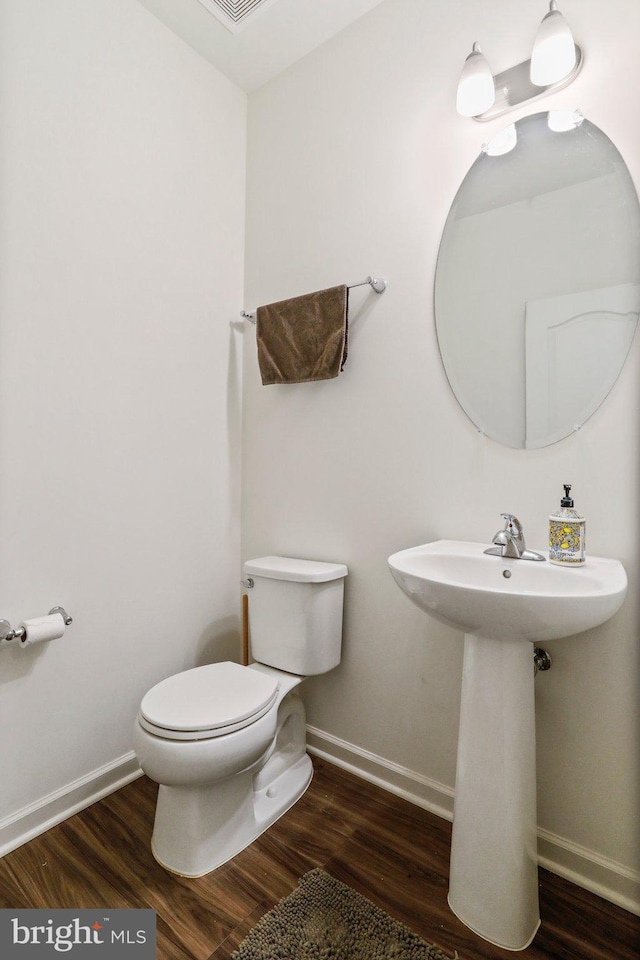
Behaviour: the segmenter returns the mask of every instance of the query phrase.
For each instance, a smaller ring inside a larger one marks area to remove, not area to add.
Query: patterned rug
[[[234,960],[453,960],[437,948],[429,944],[357,892],[320,869],[314,869],[303,876],[297,888],[261,919],[232,956]]]

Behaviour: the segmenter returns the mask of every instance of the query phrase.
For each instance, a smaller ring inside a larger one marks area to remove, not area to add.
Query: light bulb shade
[[[537,86],[548,86],[566,77],[574,67],[576,62],[575,42],[568,24],[558,9],[555,0],[551,0],[549,13],[543,18],[537,33],[531,59],[531,82]]]
[[[479,115],[491,107],[495,100],[495,89],[494,80],[490,66],[482,53],[478,44],[474,43],[472,53],[467,57],[459,80],[456,104],[457,111],[461,116],[471,117]]]

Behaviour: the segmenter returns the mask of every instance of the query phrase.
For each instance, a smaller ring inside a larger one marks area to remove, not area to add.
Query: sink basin
[[[537,643],[578,633],[604,623],[620,608],[626,592],[627,580],[624,568],[618,560],[590,556],[581,567],[565,568],[550,562],[537,562],[485,555],[486,544],[462,541],[440,540],[395,553],[388,561],[394,578],[405,593],[419,606],[436,619],[466,633],[497,639],[517,639]]]
[[[488,941],[508,950],[526,949],[539,927],[537,864],[536,761],[533,643],[569,636],[602,624],[616,612],[625,598],[627,579],[623,566],[616,560],[592,557],[578,568],[566,568],[550,563],[485,555],[486,544],[441,540],[395,553],[388,560],[394,578],[406,595],[431,616],[465,634],[448,902],[453,912],[467,926]]]

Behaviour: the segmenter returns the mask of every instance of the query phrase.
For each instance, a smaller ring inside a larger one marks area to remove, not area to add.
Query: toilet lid
[[[151,732],[171,739],[200,739],[204,737],[219,736],[250,724],[265,714],[275,701],[279,685],[276,678],[232,662],[223,662],[190,669],[165,679],[152,688],[143,698],[140,709],[140,723]]]

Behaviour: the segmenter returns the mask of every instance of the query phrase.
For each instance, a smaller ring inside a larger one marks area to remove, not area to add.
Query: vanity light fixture
[[[466,61],[459,81],[457,97],[457,111],[463,116],[469,116],[478,121],[492,120],[513,109],[566,86],[576,77],[582,66],[583,58],[581,49],[574,41],[569,26],[557,7],[556,0],[551,0],[549,10],[540,25],[535,41],[532,58],[494,76],[477,43]],[[494,89],[492,99],[490,88],[492,84]]]

